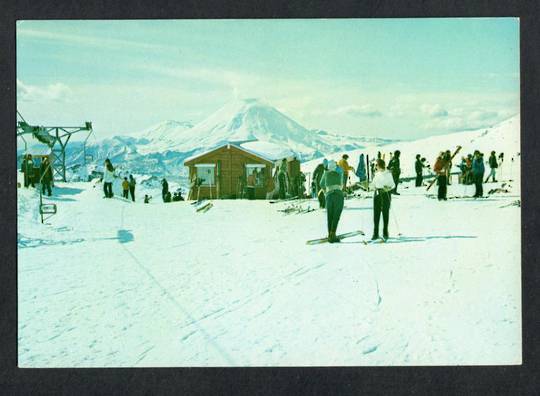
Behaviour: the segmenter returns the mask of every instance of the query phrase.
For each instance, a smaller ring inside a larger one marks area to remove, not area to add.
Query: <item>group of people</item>
[[[111,162],[109,158],[106,158],[104,165],[104,169],[102,181],[103,182],[104,196],[106,198],[114,198],[113,188],[112,188],[114,180],[117,177],[115,173],[115,169]],[[131,200],[135,203],[135,193],[136,181],[132,174],[130,174],[129,177],[124,177],[121,184],[122,186],[123,198],[128,199],[131,195]]]
[[[35,187],[36,184],[40,184],[42,193],[43,194],[47,193],[48,197],[52,195],[53,171],[52,165],[49,160],[48,156],[44,156],[38,167],[37,167],[31,154],[26,154],[23,159],[21,166],[21,171],[24,176],[24,187],[26,188],[30,186]]]
[[[493,182],[497,182],[496,177],[497,170],[504,160],[504,153],[500,153],[497,158],[495,150],[491,152],[487,163],[490,169],[490,173],[484,182],[484,177],[486,169],[484,158],[484,154],[476,149],[473,154],[462,157],[459,167],[461,173],[459,177],[460,182],[467,185],[474,184],[475,188],[474,198],[481,198],[483,195],[483,183],[487,183],[491,177]],[[438,200],[447,200],[447,187],[450,183],[450,173],[452,165],[452,157],[449,150],[439,153],[433,169],[437,176],[438,190]]]
[[[162,199],[164,203],[176,202],[180,201],[184,201],[184,198],[183,198],[180,190],[174,192],[171,196],[171,192],[169,190],[169,186],[168,182],[164,177],[161,182],[162,186]],[[145,203],[149,203],[150,198],[146,199],[147,196],[145,196]]]
[[[333,160],[328,161],[325,159],[316,169],[314,173],[314,180],[316,184],[320,189],[318,195],[320,206],[327,209],[327,221],[328,241],[331,243],[341,242],[336,234],[338,225],[344,205],[344,191],[346,187],[344,180],[344,169]],[[374,241],[380,237],[379,230],[381,214],[383,218],[383,230],[382,237],[386,240],[389,236],[388,226],[392,191],[395,191],[396,186],[394,174],[387,169],[385,161],[380,157],[376,162],[372,184],[374,190],[373,205],[374,226],[372,238]]]
[[[328,239],[330,243],[340,242],[336,232],[344,204],[344,192],[347,186],[348,172],[355,170],[347,162],[348,157],[346,153],[338,163],[324,159],[314,170],[312,186],[313,195],[318,197],[320,207],[327,209],[327,217]],[[374,191],[373,200],[373,219],[374,223],[372,239],[380,238],[379,229],[381,214],[383,219],[383,228],[382,237],[386,240],[389,236],[388,227],[391,202],[391,195],[400,195],[397,191],[401,173],[400,162],[400,151],[396,150],[391,156],[387,166],[380,152],[379,153],[371,168],[373,175],[371,185]],[[475,198],[483,197],[483,188],[482,184],[491,178],[496,183],[496,172],[505,157],[501,152],[497,158],[495,151],[492,151],[488,161],[490,173],[484,182],[485,169],[483,153],[477,150],[473,154],[463,157],[461,167],[463,172],[462,177],[464,181],[470,178],[475,185]],[[449,149],[440,153],[435,162],[433,168],[438,186],[438,200],[447,200],[447,187],[450,183],[450,175],[453,157]],[[423,187],[423,174],[425,168],[430,168],[424,157],[417,153],[415,163],[415,187]],[[363,157],[361,156],[359,167],[363,164]]]
[[[291,176],[288,169],[288,162],[286,158],[284,158],[276,165],[276,169],[273,176],[274,190],[269,193],[270,196],[277,194],[278,199],[285,199],[289,197],[302,197],[306,194],[305,185],[306,177],[304,173],[300,171],[296,172],[292,171],[293,175]],[[296,162],[299,170],[299,162],[295,159]]]

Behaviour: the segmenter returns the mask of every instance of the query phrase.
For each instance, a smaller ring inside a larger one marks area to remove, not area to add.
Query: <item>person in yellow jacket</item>
[[[342,169],[343,173],[343,190],[347,189],[346,188],[347,183],[349,175],[349,171],[353,171],[354,173],[354,168],[348,164],[347,160],[349,158],[347,154],[343,154],[342,158],[337,165]]]
[[[123,197],[127,199],[128,199],[129,189],[129,182],[127,178],[128,177],[124,177],[124,180],[122,181]]]

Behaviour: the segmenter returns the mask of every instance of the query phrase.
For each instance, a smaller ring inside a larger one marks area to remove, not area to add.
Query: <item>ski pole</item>
[[[397,220],[397,219],[395,215],[393,210],[391,210],[391,215],[395,224],[396,228],[398,232],[398,234],[396,235],[401,236],[402,234],[400,232],[399,226]]]

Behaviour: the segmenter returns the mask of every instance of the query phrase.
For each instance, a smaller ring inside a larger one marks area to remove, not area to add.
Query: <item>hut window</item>
[[[203,186],[215,185],[215,165],[213,164],[196,164],[197,176]]]
[[[262,164],[246,164],[246,179],[247,185],[253,185],[256,187],[264,187],[266,179],[265,178],[265,173],[266,165]]]

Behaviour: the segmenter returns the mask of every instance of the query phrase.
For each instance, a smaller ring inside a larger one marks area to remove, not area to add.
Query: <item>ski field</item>
[[[520,208],[512,204],[520,198],[518,160],[511,175],[484,185],[484,194],[512,178],[510,193],[496,193],[482,199],[462,198],[439,202],[426,196],[436,194],[436,185],[428,192],[411,182],[400,185],[401,195],[392,199],[389,242],[365,245],[372,232],[372,200],[368,194],[346,200],[337,233],[362,230],[366,233],[335,244],[307,245],[305,241],[326,236],[326,213],[314,199],[271,204],[267,201],[218,200],[207,213],[200,213],[188,202],[161,203],[160,197],[145,205],[139,192],[136,204],[117,198],[104,200],[100,183],[58,183],[50,202],[58,204],[58,213],[42,225],[38,213],[38,191],[18,188],[18,351],[20,367],[260,366],[496,365],[521,363]],[[475,186],[462,186],[455,177],[447,196],[473,196]],[[294,205],[318,210],[303,214],[279,212]]]

